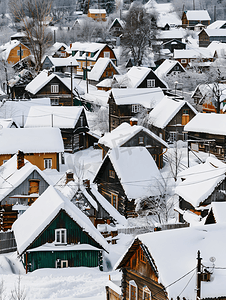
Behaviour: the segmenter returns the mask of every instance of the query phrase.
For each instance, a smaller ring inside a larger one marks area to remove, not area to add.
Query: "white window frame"
[[[170,131],[169,134],[169,138],[170,142],[178,141],[177,140],[177,132],[175,131]]]
[[[59,85],[57,84],[53,85],[51,85],[51,93],[59,93]]]
[[[61,268],[64,268],[63,265],[65,262],[66,264],[65,268],[68,268],[68,260],[61,260]]]
[[[52,167],[52,158],[44,158],[44,169],[51,169]]]
[[[55,244],[61,244],[66,245],[67,243],[67,229],[63,228],[58,228],[60,229],[55,229]]]
[[[155,86],[155,79],[147,79],[147,88],[154,88]]]
[[[64,268],[63,265],[65,262],[66,264],[65,268],[69,267],[68,266],[68,260],[64,260],[58,259],[55,261],[55,268]],[[59,266],[58,264],[59,262]]]
[[[150,300],[151,300],[151,292],[147,286],[144,286],[143,289],[143,294],[142,299],[146,299],[144,297],[144,293],[146,293],[150,295]]]
[[[104,51],[104,58],[110,58],[110,51]]]
[[[140,112],[140,104],[132,104],[132,112],[135,113]]]
[[[130,280],[132,281],[129,281],[129,300],[132,300],[131,295],[131,286],[135,287],[136,289],[136,300],[138,300],[138,288],[136,282],[134,280]]]

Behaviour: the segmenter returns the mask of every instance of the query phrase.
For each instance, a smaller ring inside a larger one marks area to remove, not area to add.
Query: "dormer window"
[[[67,244],[67,230],[63,228],[59,229],[56,229],[55,232],[55,244]]]

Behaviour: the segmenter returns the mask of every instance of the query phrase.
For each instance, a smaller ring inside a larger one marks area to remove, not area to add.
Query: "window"
[[[111,178],[115,178],[115,172],[113,170],[109,170],[109,177]]]
[[[84,117],[82,116],[80,116],[80,126],[83,127],[84,125]]]
[[[132,105],[132,112],[135,113],[139,112],[140,110],[140,105],[139,104],[136,104]]]
[[[183,114],[185,114],[189,115],[189,109],[184,109],[183,112]]]
[[[111,202],[112,206],[116,208],[117,210],[118,208],[118,195],[111,193]]]
[[[104,52],[104,58],[110,58],[110,52]]]
[[[129,300],[136,300],[138,299],[137,294],[137,286],[134,280],[130,280],[132,281],[129,281]]]
[[[67,244],[67,233],[66,229],[56,229],[55,232],[55,243],[58,244]]]
[[[147,261],[146,256],[144,254],[143,250],[140,250],[140,261],[145,262],[146,264]]]
[[[51,93],[59,93],[59,85],[51,85]]]
[[[139,144],[144,144],[144,137],[139,137]]]
[[[19,55],[23,56],[24,54],[23,55],[23,50],[17,50],[17,56],[21,56]],[[21,51],[21,55],[20,53]]]
[[[151,300],[151,292],[147,286],[144,286],[143,289],[143,300]]]
[[[155,79],[147,79],[147,88],[150,88],[155,87]]]
[[[51,158],[47,158],[45,159],[44,160],[44,169],[51,169],[52,167],[52,159]]]
[[[172,142],[176,141],[177,139],[177,132],[170,132],[169,135],[169,141]]]
[[[51,104],[52,106],[59,105],[59,99],[51,99]]]
[[[181,59],[181,63],[187,63],[187,59]]]
[[[56,268],[67,268],[68,266],[68,260],[63,260],[57,259],[55,264]]]

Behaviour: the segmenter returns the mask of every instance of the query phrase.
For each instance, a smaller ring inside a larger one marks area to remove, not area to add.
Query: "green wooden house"
[[[107,242],[84,213],[58,190],[51,185],[13,225],[13,229],[17,245],[17,250],[22,259],[26,272],[33,271],[40,268],[53,268],[76,267],[82,266],[89,267],[95,267],[99,266],[102,270],[102,251],[107,249]]]

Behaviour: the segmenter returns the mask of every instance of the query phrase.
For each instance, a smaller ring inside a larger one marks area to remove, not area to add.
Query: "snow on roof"
[[[161,39],[183,39],[186,33],[185,29],[181,28],[177,29],[173,29],[162,31],[159,33],[158,38]]]
[[[175,193],[180,196],[196,208],[205,200],[209,197],[220,182],[225,179],[226,165],[222,162],[217,159],[212,157],[208,157],[205,163],[196,165],[181,172],[178,176],[179,177],[178,184],[176,188]]]
[[[219,37],[224,36],[225,38],[226,34],[226,29],[202,29],[209,35],[207,36],[214,37]]]
[[[89,13],[94,14],[106,14],[106,10],[104,9],[89,9]]]
[[[196,114],[198,113],[194,107],[188,102],[183,100],[175,100],[169,97],[165,96],[154,108],[149,114],[149,123],[152,124],[157,127],[162,129],[166,127],[167,125],[183,106],[187,104],[192,111]]]
[[[119,72],[117,68],[110,58],[99,58],[93,67],[91,71],[88,76],[90,80],[92,80],[99,81],[104,72],[108,65],[109,64],[113,65],[112,66],[116,71],[119,75]]]
[[[83,99],[88,101],[89,102],[94,104],[95,105],[101,106],[108,107],[108,103],[109,95],[110,91],[98,90],[93,90],[88,93],[86,93],[83,95],[82,96]]]
[[[140,88],[138,89],[134,88],[122,89],[112,88],[111,92],[117,105],[138,104],[140,104],[145,107],[150,109],[154,107],[164,98],[164,94],[161,88],[157,87],[159,88]]]
[[[225,57],[226,49],[226,44],[219,41],[213,41],[208,45],[207,50],[208,48],[211,52],[213,56],[217,51],[218,57]]]
[[[12,49],[21,44],[21,42],[17,40],[11,40],[11,41],[1,46],[0,47],[0,58],[4,60],[7,60]]]
[[[111,78],[107,78],[99,82],[96,86],[97,87],[104,87],[111,88],[112,86],[113,79]]]
[[[212,98],[214,98],[214,92],[213,92],[215,87],[214,84],[210,83],[211,84],[201,84],[197,86],[194,92],[191,97],[193,98],[197,92],[200,93],[201,93],[202,97],[199,102],[201,104],[203,99],[212,101]],[[221,95],[220,96],[220,102],[224,101],[226,98],[226,84],[218,84],[218,87]]]
[[[62,138],[60,130],[57,128],[48,127],[50,128],[5,128],[0,131],[0,154],[12,154],[17,153],[18,150],[22,151],[25,153],[59,153],[64,152],[64,147]]]
[[[217,114],[213,113],[207,114],[203,113],[199,113],[187,123],[184,128],[184,131],[191,132],[200,132],[212,134],[221,135],[226,135],[226,115],[224,114]]]
[[[202,21],[211,20],[210,16],[209,15],[208,11],[204,10],[188,10],[187,12],[186,10],[186,15],[188,20],[193,20],[198,21],[196,20]]]
[[[50,47],[48,51],[49,55],[53,55],[59,50],[60,50],[61,47],[64,47],[66,49],[68,47],[65,43],[59,42],[54,43],[51,47]]]
[[[96,43],[90,42],[92,43],[86,42],[87,43],[78,42],[74,42],[76,43],[72,43],[71,47],[69,48],[71,53],[71,51],[77,51],[75,50],[79,51],[92,52],[92,53],[103,49],[106,45],[107,44],[100,43]]]
[[[212,55],[210,50],[206,48],[199,47],[199,48],[188,49],[178,50],[180,49],[175,49],[174,52],[174,59],[189,58],[212,58],[213,55]]]
[[[71,78],[67,77],[62,77],[55,73],[51,73],[49,76],[49,72],[46,70],[44,70],[38,74],[26,87],[25,90],[29,92],[34,95],[36,94],[55,77],[59,79],[70,91],[71,89]],[[73,91],[74,95],[77,95],[77,92],[75,90],[76,88],[79,93],[79,94],[83,94],[84,92],[79,85],[78,86],[75,80],[73,80]]]
[[[0,167],[0,201],[3,199],[18,186],[34,171],[38,172],[39,174],[49,185],[53,182],[45,175],[43,171],[42,171],[36,166],[32,164],[28,161],[25,158],[25,165],[21,168],[18,171],[17,166],[17,155],[14,155],[14,156],[1,166]]]
[[[20,127],[19,126],[12,118],[6,119],[0,118],[0,129],[5,128],[10,128],[13,124],[14,122],[16,125],[16,127]]]
[[[69,128],[74,128],[77,123],[84,108],[80,106],[67,107],[65,106],[34,106],[30,108],[25,125],[26,128],[31,127],[48,127]]]
[[[108,247],[107,243],[103,237],[99,232],[94,226],[87,216],[76,206],[65,197],[60,191],[56,190],[53,186],[49,186],[41,196],[31,205],[29,209],[24,212],[14,223],[12,227],[15,237],[19,254],[22,254],[37,237],[40,233],[41,234],[56,216],[60,210],[65,210],[66,213],[81,227],[83,231],[87,232],[98,244],[106,250]]]
[[[226,213],[226,202],[212,202],[211,205],[211,207],[216,223],[225,223],[226,221],[225,215]],[[225,191],[221,191],[224,192],[225,194]]]
[[[120,19],[121,18],[115,18],[109,27],[110,30],[111,28],[114,24],[116,22],[117,22],[121,25],[122,29],[125,25],[125,21]]]
[[[181,298],[190,299],[195,299],[196,295],[196,284],[197,280],[196,276],[197,262],[197,252],[200,250],[203,266],[213,273],[209,282],[202,282],[202,299],[224,297],[226,293],[225,279],[226,271],[222,266],[225,266],[225,256],[226,240],[224,237],[226,234],[226,228],[225,224],[213,224],[209,225],[205,225],[179,229],[162,231],[143,234],[136,237],[146,246],[156,265],[159,277],[158,281],[166,288],[167,297],[170,299],[176,299],[179,291]],[[210,259],[213,256],[216,261],[215,263],[216,267],[215,269],[213,263]],[[122,259],[122,257],[116,265],[117,266]],[[186,277],[185,275],[189,273]]]
[[[218,20],[214,22],[207,26],[207,29],[221,29],[222,26],[226,26],[226,21],[224,20]]]
[[[57,251],[87,251],[85,250],[92,251],[100,251],[100,249],[89,244],[82,244],[64,245],[60,246],[53,243],[47,243],[43,245],[42,245],[39,247],[30,249],[27,251],[28,253],[33,252],[40,252]]]
[[[142,126],[136,126],[138,125],[131,126],[130,124],[126,123],[122,123],[116,128],[110,132],[105,134],[104,136],[100,138],[98,143],[106,146],[110,148],[119,147],[126,143],[129,140],[138,133],[138,132],[143,131],[150,135],[151,136],[160,143],[166,147],[168,147],[168,144],[163,140],[152,132],[146,128]]]
[[[156,75],[161,78],[162,77],[166,76],[174,67],[176,64],[180,65],[180,66],[184,71],[185,73],[186,71],[182,65],[181,65],[179,61],[166,59],[155,71]]]
[[[158,180],[161,180],[160,172],[152,156],[145,147],[116,147],[109,151],[104,160],[108,157],[113,165],[114,169],[129,200],[135,199],[141,197],[153,195],[158,195],[159,191],[156,187]]]
[[[52,62],[53,66],[57,67],[66,66],[70,67],[71,66],[77,66],[79,65],[75,57],[70,56],[65,58],[61,58],[55,57],[55,58],[51,56],[47,56],[51,62]]]

